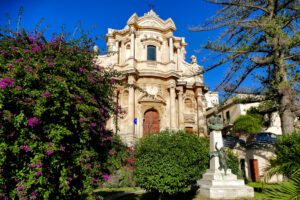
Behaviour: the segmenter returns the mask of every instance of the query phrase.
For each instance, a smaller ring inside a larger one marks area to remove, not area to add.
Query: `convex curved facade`
[[[191,57],[191,64],[185,61],[186,45],[184,37],[175,37],[173,34],[176,28],[172,19],[162,20],[152,9],[141,17],[134,13],[129,19],[126,26],[121,30],[108,29],[106,38],[108,53],[105,55],[98,56],[96,60],[97,64],[107,68],[112,68],[121,72],[124,74],[124,82],[132,86],[120,88],[116,91],[117,97],[117,101],[126,112],[125,116],[118,116],[117,121],[114,115],[108,123],[108,127],[116,131],[116,122],[119,130],[117,132],[126,143],[132,144],[139,138],[156,131],[167,129],[175,130],[184,129],[198,135],[205,135],[207,131],[205,115],[206,104],[204,94],[207,90],[203,82],[202,67],[198,65],[195,55]]]

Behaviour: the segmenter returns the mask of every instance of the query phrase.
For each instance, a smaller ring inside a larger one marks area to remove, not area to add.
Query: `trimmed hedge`
[[[200,178],[203,173],[209,166],[209,141],[205,138],[200,138],[182,131],[175,132],[166,130],[158,133],[146,136],[139,141],[136,147],[135,158],[136,156],[136,164],[135,179],[138,185],[148,191],[155,191],[164,194],[171,195],[182,192],[186,192],[190,190],[193,183]]]

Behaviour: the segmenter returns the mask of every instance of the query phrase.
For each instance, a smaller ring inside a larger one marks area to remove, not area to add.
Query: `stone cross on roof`
[[[155,6],[155,5],[150,3],[150,4],[147,5],[151,8],[149,9],[153,10]]]

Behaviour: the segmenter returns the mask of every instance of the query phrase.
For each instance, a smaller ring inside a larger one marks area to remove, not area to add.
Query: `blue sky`
[[[93,28],[92,35],[105,35],[108,28],[120,29],[124,27],[128,19],[134,12],[140,16],[149,11],[149,4],[153,4],[155,12],[163,19],[172,18],[176,25],[177,29],[175,33],[176,36],[185,37],[188,44],[186,58],[189,62],[189,57],[194,53],[198,58],[198,64],[205,66],[207,64],[200,61],[205,56],[205,52],[200,53],[197,51],[208,39],[214,39],[219,35],[218,31],[200,32],[189,32],[188,28],[202,23],[216,12],[218,7],[209,4],[202,0],[186,0],[184,1],[178,0],[110,0],[106,1],[98,0],[8,0],[0,0],[0,25],[7,25],[6,15],[9,14],[12,20],[16,23],[19,8],[23,6],[24,10],[22,17],[22,26],[29,30],[33,29],[42,17],[44,19],[43,26],[50,25],[46,33],[50,36],[54,32],[58,32],[64,24],[67,30],[72,32],[77,23],[81,21],[81,26],[86,30]],[[220,82],[226,71],[226,66],[212,71],[204,75],[206,85],[212,89]],[[105,47],[105,41],[103,36],[98,42],[99,47]]]

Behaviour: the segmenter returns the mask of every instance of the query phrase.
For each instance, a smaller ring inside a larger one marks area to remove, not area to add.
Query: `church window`
[[[129,43],[126,47],[125,59],[128,59],[130,56],[130,45]]]
[[[150,61],[156,61],[156,47],[152,45],[148,45],[147,48],[147,60]]]

